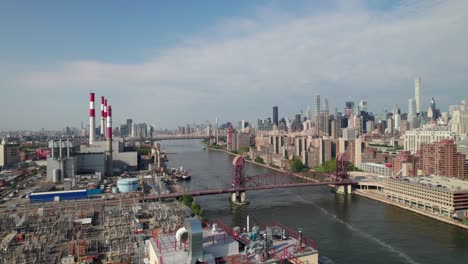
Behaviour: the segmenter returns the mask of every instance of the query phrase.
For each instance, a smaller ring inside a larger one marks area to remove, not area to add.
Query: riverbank
[[[398,207],[405,210],[411,211],[418,214],[449,224],[454,225],[461,228],[468,229],[468,225],[465,225],[458,222],[454,220],[448,219],[447,218],[432,214],[431,213],[412,208],[402,204],[394,202],[385,198],[385,196],[380,191],[368,190],[370,191],[362,190],[356,190],[352,193],[363,197],[364,197],[391,205]]]

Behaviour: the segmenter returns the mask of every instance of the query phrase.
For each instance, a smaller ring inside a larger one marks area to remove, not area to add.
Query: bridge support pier
[[[334,189],[336,193],[341,194],[351,194],[352,192],[352,185],[342,185],[338,186],[335,186]]]
[[[238,205],[244,205],[248,204],[248,202],[246,196],[246,192],[244,191],[240,192],[235,192],[231,194],[231,203]]]

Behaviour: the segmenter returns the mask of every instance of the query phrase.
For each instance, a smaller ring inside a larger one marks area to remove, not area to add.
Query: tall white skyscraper
[[[320,95],[315,95],[314,98],[314,107],[313,105],[314,113],[314,121],[315,119],[318,115],[320,112],[320,105],[321,107],[320,100]]]
[[[421,77],[420,79],[419,77],[415,79],[415,93],[416,109],[416,113],[419,113],[423,112],[421,110],[422,105],[421,104],[421,94],[422,86]]]

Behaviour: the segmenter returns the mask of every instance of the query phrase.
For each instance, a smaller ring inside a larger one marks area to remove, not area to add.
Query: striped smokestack
[[[95,95],[94,93],[90,93],[90,111],[89,115],[90,119],[89,130],[89,144],[91,145],[94,143],[95,139]]]
[[[111,105],[107,106],[107,121],[106,134],[107,138],[106,143],[106,148],[107,168],[107,176],[112,176],[113,168],[112,146],[112,110]]]
[[[107,138],[107,133],[106,135],[107,129],[106,131],[107,117],[107,99],[105,99],[104,102],[104,130],[103,137],[106,138]]]
[[[106,124],[104,108],[104,96],[101,96],[101,122],[100,126],[101,128],[100,133],[101,137],[104,137],[105,135],[106,128]]]

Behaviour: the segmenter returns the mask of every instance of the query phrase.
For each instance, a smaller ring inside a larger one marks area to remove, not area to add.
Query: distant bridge
[[[155,137],[151,138],[142,138],[142,140],[160,141],[165,140],[180,140],[199,139],[208,139],[212,138],[212,136],[202,135],[156,135]]]

